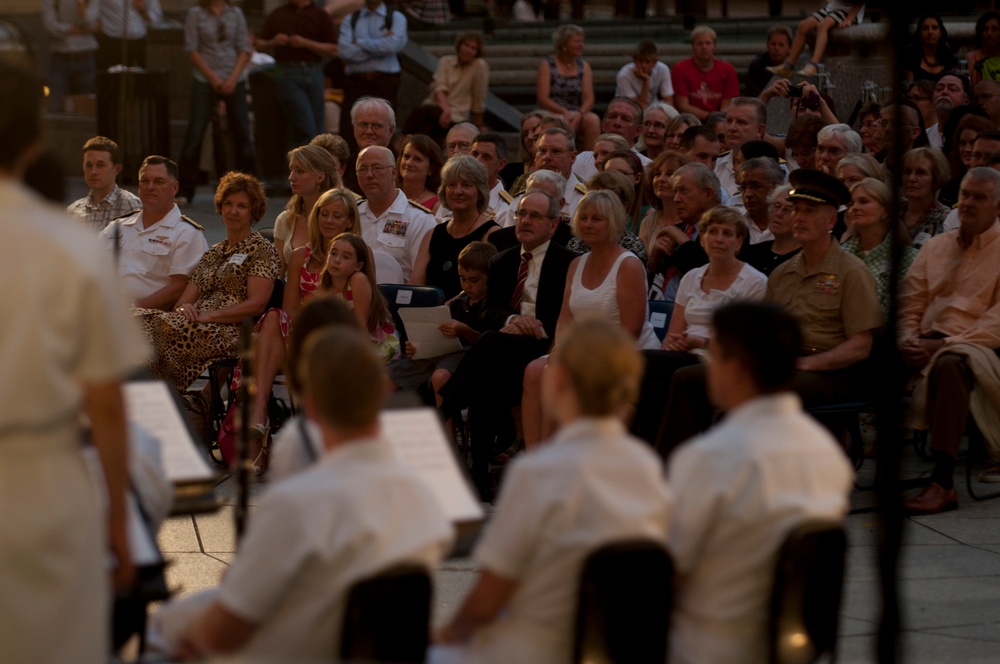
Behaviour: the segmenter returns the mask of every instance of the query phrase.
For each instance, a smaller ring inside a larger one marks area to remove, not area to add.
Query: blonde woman
[[[342,182],[334,159],[326,149],[315,145],[306,145],[288,152],[289,168],[289,179],[292,195],[284,211],[277,216],[274,229],[274,243],[281,261],[281,276],[285,276],[292,252],[308,242],[307,220],[312,209],[321,194],[328,189],[342,186]]]
[[[573,260],[569,267],[561,312],[557,323],[555,340],[558,345],[562,330],[574,321],[596,317],[618,323],[635,341],[639,349],[657,348],[658,340],[647,316],[647,303],[645,293],[645,268],[637,256],[621,247],[618,243],[626,228],[627,219],[624,207],[614,192],[601,190],[588,193],[578,204],[572,223],[574,234],[590,247],[589,252]],[[542,374],[547,362],[547,355],[530,362],[524,373],[522,403],[523,436],[526,449],[531,450],[545,437],[551,423],[545,421],[539,398]]]
[[[662,541],[672,523],[672,498],[662,477],[662,465],[648,447],[626,433],[618,412],[634,399],[642,364],[632,336],[614,322],[591,319],[568,325],[554,348],[543,380],[541,396],[545,408],[557,423],[559,429],[549,444],[515,461],[507,471],[494,514],[473,555],[481,570],[478,580],[451,621],[434,635],[439,646],[431,649],[430,663],[570,662],[578,579],[586,556],[595,549],[613,541],[640,538]]]
[[[878,297],[884,315],[888,316],[893,230],[897,225],[889,217],[892,201],[891,190],[879,179],[865,178],[851,188],[851,201],[847,214],[853,234],[843,245],[844,250],[858,257],[868,266],[876,281]],[[903,278],[916,257],[917,251],[913,246],[904,246],[900,267],[899,280]],[[900,227],[895,236],[908,245],[910,236]]]

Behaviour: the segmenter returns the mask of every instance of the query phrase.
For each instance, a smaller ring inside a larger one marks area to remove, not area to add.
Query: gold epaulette
[[[501,189],[498,195],[509,204],[513,203],[514,197],[509,193],[505,190]]]
[[[205,228],[190,218],[185,215],[181,215],[181,220],[188,223],[197,229],[201,231],[205,231]]]
[[[583,183],[577,183],[574,188],[578,192],[582,194],[587,194],[589,190],[587,188]]]
[[[117,217],[111,220],[114,221],[130,217],[142,211],[142,208],[138,208],[140,209],[133,210]]]
[[[415,207],[428,214],[434,215],[432,210],[412,200],[407,199],[409,204],[414,207]]]

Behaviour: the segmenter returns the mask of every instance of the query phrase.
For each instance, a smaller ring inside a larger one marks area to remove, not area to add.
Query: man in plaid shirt
[[[112,220],[142,210],[142,203],[136,195],[117,186],[115,181],[122,168],[119,146],[111,139],[101,136],[96,136],[86,141],[83,147],[83,167],[85,179],[90,191],[88,195],[74,202],[66,208],[69,213],[87,223],[99,234]]]

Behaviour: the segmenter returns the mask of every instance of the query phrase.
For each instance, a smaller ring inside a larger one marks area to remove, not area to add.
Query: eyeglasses
[[[520,209],[515,212],[515,219],[520,220],[527,218],[533,221],[549,220],[554,218],[536,211],[531,211]]]
[[[782,212],[786,214],[791,214],[794,209],[794,205],[775,202],[770,205],[769,209],[774,212]]]
[[[657,122],[644,122],[643,126],[648,129],[665,130],[667,125],[665,123]],[[673,136],[677,136],[676,134]]]
[[[378,176],[382,174],[388,167],[384,165],[377,165],[357,167],[356,171],[358,175],[367,175],[369,172],[373,175]]]
[[[377,131],[381,131],[389,125],[383,123],[359,121],[355,123],[355,127],[363,131],[372,130]]]
[[[870,120],[861,124],[860,129],[873,130],[881,126],[877,121]]]
[[[468,141],[458,141],[456,142],[448,142],[445,146],[447,151],[458,150],[470,150],[472,143]]]

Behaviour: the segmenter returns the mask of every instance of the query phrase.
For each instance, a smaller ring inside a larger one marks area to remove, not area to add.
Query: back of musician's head
[[[801,332],[797,321],[788,311],[776,304],[764,302],[736,302],[717,309],[712,316],[712,340],[717,352],[723,356],[738,358],[743,367],[760,393],[773,393],[788,389],[795,374],[797,360],[801,347]]]
[[[312,404],[311,413],[320,423],[336,429],[351,430],[369,427],[376,423],[386,395],[382,360],[376,353],[370,339],[356,328],[338,326],[317,330],[307,340],[299,365],[299,375],[304,383],[307,402]]]

